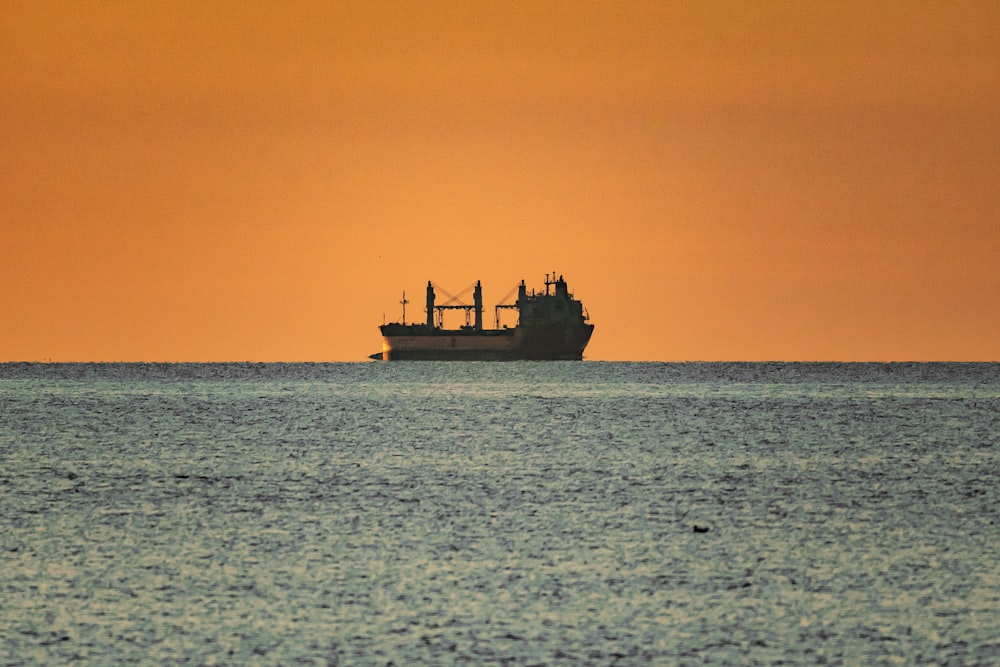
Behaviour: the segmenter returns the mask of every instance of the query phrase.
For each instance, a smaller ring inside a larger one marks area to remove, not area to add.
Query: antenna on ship
[[[406,298],[404,289],[401,302],[402,308],[402,316],[403,324],[406,325],[406,304],[410,302]]]
[[[546,273],[545,280],[546,291],[546,295],[549,295],[550,291],[550,286],[556,285],[556,275],[554,269],[550,278],[550,274]]]

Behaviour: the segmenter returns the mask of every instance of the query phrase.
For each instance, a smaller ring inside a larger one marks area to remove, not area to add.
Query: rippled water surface
[[[90,664],[490,664],[543,665],[815,663],[990,664],[1000,660],[1000,498],[1000,364],[634,364],[572,363],[481,363],[0,365],[0,664],[53,664],[78,659]]]

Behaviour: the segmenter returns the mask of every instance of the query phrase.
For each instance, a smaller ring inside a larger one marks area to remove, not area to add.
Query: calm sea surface
[[[618,664],[997,664],[1000,654],[1000,364],[864,364],[418,363],[0,365],[0,664],[60,664],[415,664],[607,665]]]

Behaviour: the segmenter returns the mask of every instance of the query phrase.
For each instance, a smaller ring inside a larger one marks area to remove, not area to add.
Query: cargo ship
[[[402,322],[384,324],[379,328],[382,335],[382,352],[371,355],[372,359],[387,361],[398,360],[457,360],[480,361],[535,360],[581,360],[594,328],[582,303],[571,294],[563,277],[546,274],[544,293],[528,290],[523,279],[517,287],[517,301],[511,304],[500,303],[496,307],[495,329],[484,329],[482,287],[479,281],[462,292],[473,291],[473,304],[461,302],[461,294],[441,304],[436,303],[435,285],[429,280],[426,290],[426,322],[407,324],[406,319],[406,297],[404,291],[402,302]],[[465,325],[455,329],[444,329],[444,312],[448,310],[465,310]],[[500,326],[501,314],[503,310],[516,310],[518,318],[515,327]]]

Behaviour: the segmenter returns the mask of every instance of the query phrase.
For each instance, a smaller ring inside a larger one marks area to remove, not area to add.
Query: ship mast
[[[400,303],[402,306],[402,322],[405,326],[406,322],[406,304],[410,303],[406,298],[405,289],[402,294],[402,299]]]
[[[548,296],[550,293],[550,286],[555,286],[557,283],[556,274],[554,270],[551,274],[545,273],[545,279],[546,295]],[[562,278],[560,275],[560,282]]]

